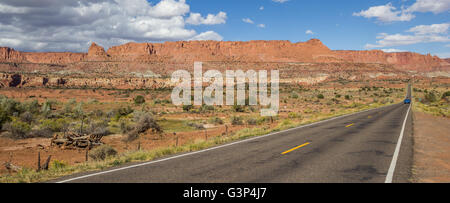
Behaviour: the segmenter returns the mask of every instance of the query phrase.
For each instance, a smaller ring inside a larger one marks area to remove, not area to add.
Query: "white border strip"
[[[410,105],[407,112],[400,134],[392,160],[386,178],[385,183],[392,183],[395,170],[399,154],[401,145],[403,139],[404,133],[405,128],[408,117],[411,107],[411,105]]]
[[[125,167],[114,169],[96,173],[90,174],[69,179],[56,182],[57,183],[67,183],[72,181],[100,175],[114,172],[129,169],[138,167],[152,164],[169,160],[183,157],[201,153],[217,149],[234,145],[254,140],[274,135],[291,131],[311,126],[319,124],[338,119],[370,111],[389,107],[398,104],[394,104],[390,105],[381,107],[362,111],[340,116],[325,120],[305,125],[289,129],[282,131],[272,133],[247,139],[218,146],[206,149],[200,151],[192,152],[175,156],[162,159],[143,163]]]

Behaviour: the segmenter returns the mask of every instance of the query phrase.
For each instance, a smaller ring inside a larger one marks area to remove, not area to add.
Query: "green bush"
[[[151,129],[155,132],[162,132],[162,128],[160,127],[156,121],[153,116],[148,113],[142,112],[136,112],[134,115],[134,119],[136,123],[135,129],[134,129],[138,134],[143,133],[150,129]]]
[[[301,115],[298,113],[294,112],[290,112],[289,114],[288,112],[288,118],[294,119],[299,118],[301,118]]]
[[[223,120],[217,117],[214,117],[210,119],[209,122],[213,124],[216,124],[220,125],[224,124]]]
[[[117,155],[117,151],[115,149],[108,145],[103,145],[94,149],[89,152],[89,157],[93,159],[94,160],[104,160],[108,157],[114,156]]]
[[[41,114],[45,117],[49,117],[51,114],[52,110],[52,106],[54,102],[52,102],[48,100],[42,104],[41,110]]]
[[[142,104],[146,102],[144,96],[140,95],[136,96],[134,99],[134,103],[140,105],[138,104]]]
[[[20,117],[22,121],[27,123],[30,124],[34,121],[34,119],[33,114],[28,111],[24,113],[20,116]]]
[[[69,165],[66,162],[57,160],[53,160],[50,165],[50,168],[54,170],[59,170],[63,169]]]
[[[205,129],[204,125],[199,123],[192,122],[188,122],[186,125],[190,127],[192,127],[198,130],[202,130]]]
[[[236,105],[233,106],[233,110],[236,112],[245,112],[245,108],[243,106],[239,105],[234,104]]]
[[[31,126],[28,123],[20,121],[16,118],[15,117],[12,121],[3,125],[3,130],[5,130],[9,132],[10,133],[10,137],[14,139],[21,139],[28,138],[28,134],[31,130]]]
[[[345,95],[345,99],[348,100],[352,99],[351,98],[350,95]]]
[[[450,91],[445,92],[442,96],[442,99],[446,99],[445,98],[450,96]]]
[[[40,106],[37,100],[33,100],[31,101],[27,101],[21,104],[21,108],[23,112],[29,112],[33,114],[37,114],[39,111]]]
[[[242,118],[237,116],[233,116],[231,119],[232,126],[233,125],[243,125],[243,123]]]
[[[299,97],[299,94],[298,96],[297,91],[296,93],[295,91],[291,93],[291,98],[296,99],[300,98]]]
[[[248,118],[250,119],[246,119],[248,120],[246,121],[248,125],[257,125],[258,121],[257,123],[257,119],[253,118]]]
[[[68,124],[68,123],[65,119],[61,118],[59,119],[49,119],[41,120],[40,129],[48,129],[52,131],[53,132],[60,132],[64,130]]]
[[[183,111],[189,112],[190,110],[194,108],[194,106],[192,105],[183,105]]]
[[[1,128],[4,124],[5,123],[10,121],[11,120],[7,112],[7,111],[4,110],[2,106],[0,106],[0,126]]]
[[[437,99],[436,95],[432,92],[429,92],[425,94],[425,96],[424,101],[426,102],[430,102],[430,103],[438,101],[437,100]]]
[[[323,94],[318,94],[317,97],[319,99],[324,99],[325,98]]]

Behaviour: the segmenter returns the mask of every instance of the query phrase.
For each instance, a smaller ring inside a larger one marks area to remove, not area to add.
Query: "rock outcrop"
[[[20,62],[24,61],[24,57],[23,56],[20,52],[8,47],[0,47],[0,62]]]
[[[58,52],[37,53],[33,52],[21,52],[24,57],[26,61],[25,62],[44,64],[69,64],[74,63],[81,62],[85,60],[87,54],[83,53]]]
[[[335,51],[336,55],[343,60],[355,63],[374,63],[389,64],[394,65],[399,68],[404,70],[424,72],[439,71],[450,71],[450,69],[447,62],[443,60],[436,56],[427,55],[423,55],[416,53],[408,52],[404,52],[388,53],[378,50],[373,50],[369,51]]]
[[[158,43],[128,43],[123,45],[111,47],[106,52],[104,48],[93,42],[87,53],[45,53],[23,52],[16,51],[12,48],[0,47],[0,62],[5,62],[43,64],[55,64],[64,66],[70,64],[80,64],[80,62],[95,62],[97,66],[104,66],[100,63],[117,62],[129,63],[130,66],[142,66],[138,64],[154,63],[167,64],[190,64],[194,61],[215,62],[213,61],[228,63],[234,62],[251,63],[282,63],[286,62],[307,63],[371,63],[391,65],[400,70],[423,72],[450,71],[450,63],[447,61],[434,56],[408,52],[392,53],[387,53],[378,50],[364,51],[332,51],[318,39],[312,39],[306,42],[291,43],[290,41],[250,41],[246,42],[234,41],[185,41]]]
[[[106,61],[108,60],[108,56],[104,48],[100,46],[93,42],[88,51],[87,58],[88,61]]]

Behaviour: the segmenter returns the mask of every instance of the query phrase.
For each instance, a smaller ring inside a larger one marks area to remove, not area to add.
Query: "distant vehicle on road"
[[[411,99],[407,98],[404,100],[404,104],[411,104]]]

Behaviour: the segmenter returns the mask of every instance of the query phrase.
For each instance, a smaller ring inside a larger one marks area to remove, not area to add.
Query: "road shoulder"
[[[450,182],[450,139],[449,135],[450,129],[450,118],[439,117],[420,112],[414,112],[414,153],[413,174],[412,181],[422,183],[431,183]]]

